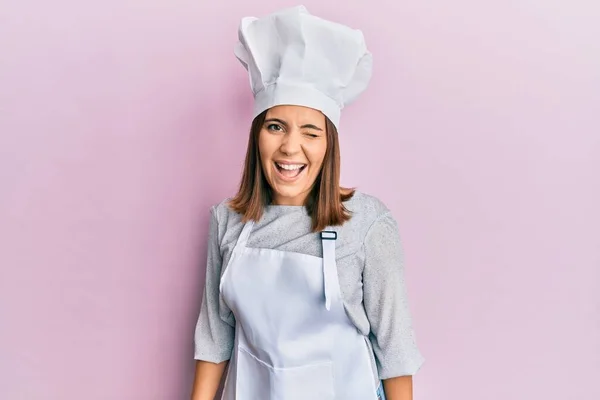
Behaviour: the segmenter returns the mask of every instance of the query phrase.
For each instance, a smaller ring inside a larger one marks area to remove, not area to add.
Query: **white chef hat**
[[[243,18],[239,27],[239,41],[235,48],[234,53],[248,71],[252,90],[254,95],[254,117],[266,110],[277,105],[299,105],[321,110],[338,128],[341,109],[359,96],[366,88],[370,80],[372,71],[372,54],[367,50],[362,31],[358,30],[311,15],[303,5],[273,13],[263,18],[247,17]]]

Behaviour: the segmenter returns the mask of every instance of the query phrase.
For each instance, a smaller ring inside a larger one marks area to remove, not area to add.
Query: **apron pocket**
[[[237,354],[236,400],[306,400],[310,399],[321,400],[334,400],[332,362],[324,362],[303,366],[288,368],[275,368],[255,357],[243,348],[239,346]]]

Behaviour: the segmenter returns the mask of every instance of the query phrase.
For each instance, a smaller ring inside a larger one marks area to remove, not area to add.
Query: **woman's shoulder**
[[[228,223],[241,221],[241,215],[232,209],[229,204],[232,198],[228,197],[215,204],[211,208],[211,213],[215,219],[219,222],[219,225],[227,225]]]
[[[348,210],[352,213],[352,219],[356,218],[364,222],[373,222],[381,217],[390,213],[390,211],[386,204],[376,196],[357,190],[356,190],[352,198],[345,202],[344,204]]]
[[[351,212],[351,218],[340,229],[342,236],[346,237],[348,241],[358,245],[363,243],[369,231],[380,221],[384,222],[387,218],[393,218],[389,209],[384,202],[377,197],[358,190],[356,190],[352,198],[344,202],[345,207]]]

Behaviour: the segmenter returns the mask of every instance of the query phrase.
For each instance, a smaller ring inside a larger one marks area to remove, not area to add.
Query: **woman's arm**
[[[401,376],[399,377],[391,378],[383,381],[386,398],[386,400],[413,400],[412,380],[412,376]]]
[[[228,362],[226,361],[217,364],[204,361],[197,361],[195,376],[191,400],[213,400],[215,397],[221,380]]]
[[[408,301],[408,296],[404,274],[404,261],[398,226],[391,213],[387,210],[371,226],[364,240],[365,264],[363,272],[363,300],[371,330],[369,337],[376,359],[379,376],[384,382],[384,388],[388,400],[412,400],[412,377],[420,368],[424,360],[416,344]]]
[[[219,290],[222,262],[219,241],[219,223],[216,209],[212,206],[208,241],[205,287],[200,312],[196,326],[194,340],[194,357],[197,361],[195,377],[192,392],[192,400],[213,400],[217,391],[227,363],[231,356],[234,340],[234,327],[222,320],[220,316],[220,294]]]

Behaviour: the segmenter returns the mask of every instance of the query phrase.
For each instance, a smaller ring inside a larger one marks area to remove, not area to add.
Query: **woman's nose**
[[[284,135],[280,148],[281,152],[289,155],[297,153],[301,148],[299,135],[293,132],[289,132]]]

